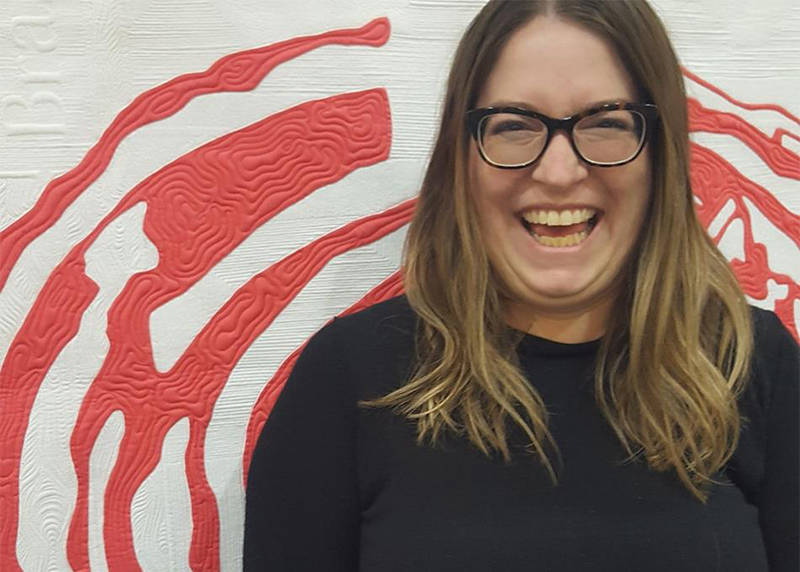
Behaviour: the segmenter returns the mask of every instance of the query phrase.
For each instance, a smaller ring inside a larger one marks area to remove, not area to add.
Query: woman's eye
[[[504,116],[506,117],[496,117],[489,122],[485,131],[485,135],[490,137],[494,136],[501,137],[512,140],[516,142],[523,141],[527,141],[532,138],[538,138],[546,133],[546,127],[542,124],[536,121]]]
[[[622,121],[609,119],[602,119],[586,127],[591,128],[610,129],[621,130],[629,130],[630,126]]]
[[[494,133],[502,133],[518,131],[525,131],[530,130],[529,126],[523,122],[517,121],[505,121],[500,123],[493,126],[491,131]]]
[[[635,121],[629,117],[621,114],[603,115],[596,117],[589,117],[577,125],[578,129],[583,130],[591,129],[623,131],[629,132],[635,130]]]

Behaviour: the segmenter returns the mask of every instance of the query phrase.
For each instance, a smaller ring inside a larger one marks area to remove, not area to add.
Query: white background
[[[247,279],[305,243],[353,219],[388,208],[415,194],[432,140],[449,59],[459,35],[483,2],[462,0],[372,1],[142,0],[4,0],[0,5],[0,230],[31,208],[48,181],[75,166],[113,119],[137,94],[187,72],[201,71],[226,54],[303,35],[359,26],[378,16],[390,18],[391,38],[384,47],[326,46],[278,67],[253,91],[200,96],[171,118],[140,129],[123,142],[106,172],[70,206],[62,218],[24,251],[0,296],[0,356],[1,360],[52,269],[135,184],[162,166],[206,142],[299,102],[349,91],[385,86],[391,102],[393,139],[390,160],[355,172],[324,193],[317,193],[263,225],[187,293],[159,309],[150,321],[157,368],[166,371],[211,316]],[[25,570],[68,569],[65,548],[76,483],[69,454],[69,437],[82,399],[107,350],[106,311],[130,275],[155,265],[157,253],[142,232],[143,205],[118,218],[87,253],[87,272],[102,289],[85,314],[78,335],[60,354],[37,394],[22,455],[17,557]],[[349,252],[330,264],[251,347],[237,365],[215,407],[206,445],[206,468],[220,508],[222,569],[239,570],[243,515],[241,460],[246,423],[263,385],[288,354],[333,315],[349,305],[398,267],[403,230],[369,246]],[[792,0],[751,2],[659,0],[654,5],[665,20],[685,67],[742,101],[775,103],[800,116],[800,5]],[[161,464],[137,492],[132,509],[136,553],[144,570],[186,569],[192,518],[182,460],[189,427],[184,420],[172,428],[164,444]],[[105,569],[102,539],[102,495],[125,424],[117,413],[108,422],[93,450],[90,497],[90,536],[92,569]],[[738,140],[728,136],[697,134],[695,140],[717,151],[751,179],[767,187],[793,214],[800,215],[800,182],[776,176]],[[755,212],[754,231],[769,248],[771,268],[800,280],[800,249]],[[689,81],[690,92],[712,108],[734,111],[768,133],[780,126],[798,133],[798,127],[774,112],[742,112]],[[741,227],[734,224],[720,245],[730,258],[742,254]],[[769,308],[781,289],[773,290],[769,299],[754,302]],[[784,145],[800,153],[797,142],[784,137]],[[795,305],[796,322],[800,324],[800,304]]]

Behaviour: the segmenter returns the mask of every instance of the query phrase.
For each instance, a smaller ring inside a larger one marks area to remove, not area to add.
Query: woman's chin
[[[527,309],[529,313],[564,313],[571,314],[589,312],[594,308],[605,305],[606,300],[610,299],[609,290],[589,277],[572,272],[562,271],[551,271],[546,277],[539,275],[535,281],[531,280],[510,289],[512,296],[511,306],[520,309]]]

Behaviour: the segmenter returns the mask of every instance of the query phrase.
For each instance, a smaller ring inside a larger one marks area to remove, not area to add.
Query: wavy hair
[[[363,406],[388,407],[416,422],[419,441],[435,444],[446,430],[465,436],[486,455],[498,453],[508,461],[507,421],[515,423],[530,440],[529,451],[538,456],[555,483],[558,479],[551,458],[559,452],[548,430],[548,417],[542,399],[521,372],[515,349],[522,336],[507,325],[504,315],[504,291],[491,268],[469,188],[467,163],[470,141],[464,120],[466,111],[474,105],[493,66],[511,35],[537,16],[547,14],[572,22],[610,42],[644,100],[658,105],[660,124],[651,138],[652,196],[645,224],[621,281],[622,285],[598,351],[595,373],[595,400],[631,459],[643,456],[654,471],[674,470],[688,491],[705,503],[708,486],[736,449],[741,422],[736,401],[747,379],[752,348],[750,313],[733,272],[696,217],[689,177],[689,147],[686,96],[680,67],[661,20],[645,1],[572,0],[490,1],[473,20],[459,43],[449,74],[440,127],[404,248],[404,276],[407,298],[418,317],[415,370],[404,386]]]

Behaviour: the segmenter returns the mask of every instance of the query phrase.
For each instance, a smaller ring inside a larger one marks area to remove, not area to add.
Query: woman
[[[405,295],[327,325],[310,341],[270,417],[255,452],[248,480],[244,567],[273,570],[543,570],[796,571],[798,567],[798,352],[795,342],[772,313],[748,307],[729,268],[695,217],[688,175],[687,113],[681,71],[661,22],[645,2],[491,1],[472,22],[455,54],[439,132],[405,248]]]

